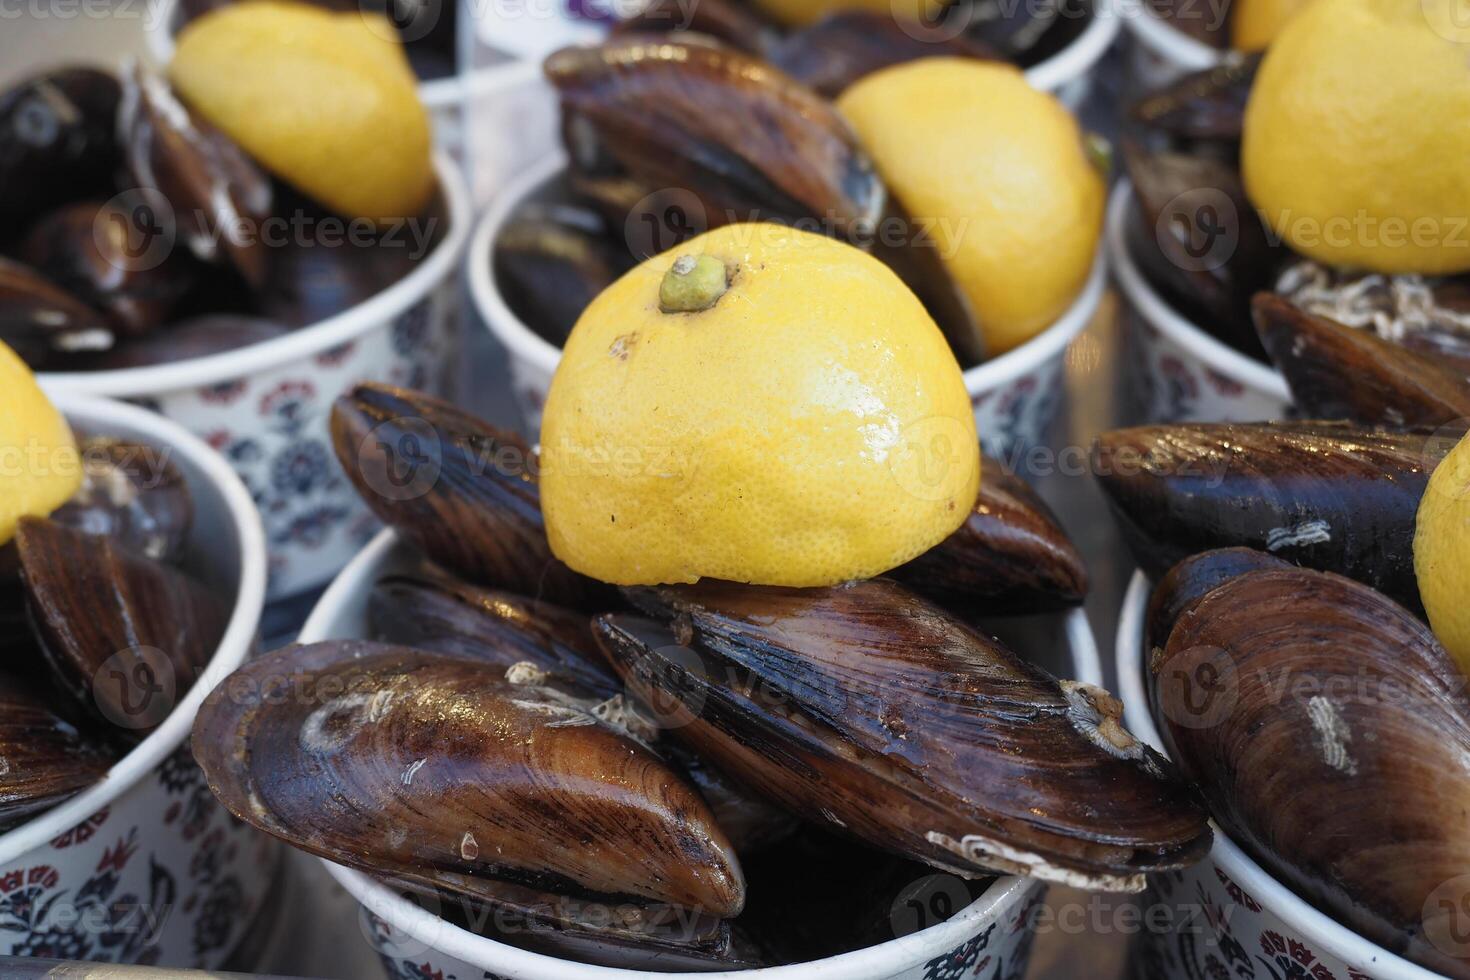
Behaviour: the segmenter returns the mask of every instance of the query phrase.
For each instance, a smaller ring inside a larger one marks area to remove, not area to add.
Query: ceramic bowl
[[[937,977],[997,975],[1009,980],[1024,975],[1034,922],[1031,912],[1044,898],[1045,884],[1028,879],[1002,876],[974,902],[946,922],[878,946],[811,963],[741,972],[700,974],[726,980],[932,980]],[[329,873],[363,905],[364,932],[380,956],[389,977],[513,977],[519,980],[652,980],[673,975],[583,965],[515,948],[470,932],[436,916],[360,872],[323,861]],[[390,530],[382,533],[343,572],[323,596],[301,633],[301,643],[333,638],[359,638],[366,635],[366,603],[371,587],[385,575],[412,569],[421,559]],[[1096,646],[1084,614],[1079,609],[1064,616],[993,622],[993,629],[1021,649],[1067,650],[1066,658],[1044,666],[1096,685],[1103,681]],[[1024,636],[1051,638],[1021,646]]]
[[[218,354],[155,366],[109,371],[41,374],[42,382],[51,392],[121,398],[144,405],[178,422],[228,458],[256,501],[266,528],[270,565],[269,597],[276,599],[306,591],[327,583],[370,537],[377,527],[337,467],[326,426],[333,398],[358,380],[377,380],[448,394],[460,347],[458,262],[469,229],[470,211],[461,176],[442,155],[435,161],[449,227],[437,245],[404,277],[358,305],[276,339]]]
[[[1119,0],[1119,17],[1125,22],[1127,39],[1125,68],[1131,87],[1140,92],[1147,92],[1171,83],[1187,74],[1213,67],[1229,57],[1230,53],[1202,42],[1177,29],[1154,12],[1147,0]],[[1215,5],[1208,0],[1186,0],[1203,15],[1209,15]]]
[[[963,376],[987,453],[1008,460],[1018,451],[1039,444],[1057,409],[1063,388],[1064,357],[1067,346],[1089,324],[1097,309],[1106,279],[1101,247],[1081,294],[1054,324],[1022,346],[966,371]],[[519,206],[530,199],[554,199],[560,192],[558,179],[566,164],[559,151],[508,184],[475,229],[468,256],[470,290],[478,314],[508,353],[515,399],[531,432],[539,431],[542,410],[561,351],[526,325],[507,305],[493,272],[493,248],[498,235]]]
[[[1138,976],[1150,980],[1197,980],[1202,977],[1297,978],[1316,980],[1430,980],[1440,975],[1411,963],[1364,938],[1315,909],[1267,873],[1214,825],[1215,845],[1205,860],[1186,871],[1152,876],[1142,905],[1164,905],[1187,913],[1161,917],[1171,928],[1141,932],[1135,955],[1138,959]],[[1144,679],[1144,621],[1152,584],[1141,571],[1132,579],[1120,614],[1115,653],[1120,696],[1125,706],[1125,726],[1137,737],[1162,752],[1162,742],[1151,714]]]
[[[0,836],[0,955],[218,969],[236,947],[268,895],[282,852],[275,843],[234,819],[212,796],[186,744],[196,711],[209,690],[241,664],[254,648],[266,584],[266,552],[260,522],[248,493],[226,463],[205,444],[171,422],[136,406],[61,394],[54,400],[73,425],[89,432],[127,438],[164,451],[186,477],[197,508],[187,550],[187,566],[234,605],[226,633],[206,669],[160,726],[111,768],[101,783]]]
[[[1284,418],[1292,402],[1286,381],[1275,369],[1226,345],[1177,312],[1148,281],[1129,251],[1126,229],[1136,206],[1132,186],[1126,179],[1119,181],[1110,198],[1105,231],[1105,246],[1112,270],[1124,299],[1128,325],[1130,369],[1138,381],[1132,393],[1145,420],[1159,422],[1194,421],[1258,421]]]

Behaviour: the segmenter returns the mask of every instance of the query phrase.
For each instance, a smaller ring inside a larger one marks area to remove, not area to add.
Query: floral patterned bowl
[[[1134,394],[1147,421],[1257,421],[1283,418],[1292,402],[1285,379],[1271,367],[1227,346],[1181,315],[1151,286],[1128,250],[1126,229],[1136,207],[1130,181],[1120,180],[1111,195],[1104,238],[1111,268],[1126,301],[1130,345],[1135,359],[1127,368],[1137,376]]]
[[[219,455],[177,425],[140,408],[104,400],[59,395],[56,403],[74,425],[92,432],[118,436],[166,450],[187,479],[197,509],[188,547],[188,564],[213,588],[233,598],[233,610],[224,638],[204,672],[160,726],[110,769],[103,781],[74,798],[0,836],[0,955],[217,968],[232,953],[261,907],[275,876],[281,851],[273,842],[232,818],[210,793],[186,743],[198,706],[213,687],[239,666],[253,649],[263,603],[266,574],[265,544],[258,516],[246,490]]]
[[[1106,276],[1101,248],[1081,294],[1053,325],[1020,347],[966,371],[963,375],[986,451],[1008,462],[1016,452],[1039,445],[1057,410],[1063,389],[1064,356],[1067,346],[1091,321],[1100,303]],[[565,167],[565,157],[558,151],[508,184],[479,223],[469,248],[469,289],[480,317],[508,352],[515,400],[532,432],[539,431],[542,410],[561,351],[526,325],[509,307],[493,274],[493,247],[503,227],[521,204],[533,196],[549,196],[556,192],[548,187]]]
[[[437,245],[409,274],[363,302],[329,318],[278,338],[234,351],[156,366],[111,371],[42,374],[42,382],[50,392],[124,398],[169,416],[219,451],[231,462],[253,496],[264,520],[270,552],[270,599],[307,591],[328,582],[371,536],[377,526],[337,467],[326,425],[333,398],[358,380],[376,380],[446,394],[460,347],[458,262],[471,220],[466,191],[457,169],[442,155],[435,161],[449,227]]]
[[[1151,876],[1143,907],[1163,905],[1180,914],[1157,918],[1171,928],[1141,932],[1134,952],[1139,980],[1195,980],[1219,977],[1234,980],[1430,980],[1439,976],[1374,944],[1315,909],[1267,873],[1214,825],[1215,843],[1206,860],[1185,871]],[[1163,752],[1144,683],[1144,620],[1152,584],[1141,571],[1132,579],[1120,614],[1115,653],[1127,728],[1142,740]]]
[[[818,976],[826,980],[944,980],[982,976],[996,980],[1019,980],[1025,973],[1035,921],[1033,913],[1045,897],[1045,884],[1029,879],[1002,876],[974,902],[947,921],[873,947],[816,962],[741,972],[700,974],[718,980],[801,980]],[[365,874],[324,861],[327,870],[362,906],[364,931],[393,980],[441,977],[445,980],[513,977],[519,980],[653,980],[673,975],[582,965],[515,948],[466,930],[435,915]],[[366,604],[372,585],[385,575],[418,567],[418,555],[390,530],[382,532],[345,570],[325,593],[302,630],[301,643],[367,636]],[[1026,649],[1066,650],[1066,660],[1045,665],[1095,685],[1103,681],[1096,646],[1084,614],[1079,609],[1063,616],[995,623],[1003,639],[1013,630],[1041,630],[1049,642],[1027,645]]]

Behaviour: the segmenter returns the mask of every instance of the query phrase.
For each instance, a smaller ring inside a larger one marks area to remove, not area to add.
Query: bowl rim
[[[1121,176],[1110,196],[1104,234],[1111,267],[1127,301],[1151,324],[1166,336],[1214,369],[1258,392],[1290,404],[1292,400],[1286,380],[1280,373],[1219,341],[1177,311],[1149,282],[1133,259],[1127,245],[1125,229],[1135,198],[1131,180]]]
[[[1379,980],[1437,980],[1441,975],[1409,961],[1368,940],[1310,905],[1262,868],[1223,832],[1212,818],[1214,841],[1208,859],[1217,865],[1258,902],[1266,913],[1350,965],[1368,972]],[[1149,701],[1143,679],[1143,644],[1146,609],[1152,586],[1145,572],[1137,569],[1130,580],[1119,616],[1114,654],[1121,698],[1125,707],[1125,725],[1133,734],[1167,757],[1148,705]]]
[[[107,432],[123,426],[139,440],[180,453],[218,494],[239,541],[238,586],[226,632],[197,680],[160,726],[112,766],[102,780],[80,794],[0,835],[0,866],[9,865],[75,827],[139,783],[187,739],[202,701],[218,683],[239,667],[252,650],[264,604],[267,573],[266,544],[260,517],[248,491],[228,463],[205,443],[174,422],[140,407],[105,399],[47,392],[69,422]]]
[[[1211,68],[1225,61],[1234,52],[1215,48],[1196,39],[1175,28],[1153,10],[1147,0],[1115,0],[1121,4],[1126,4],[1126,9],[1121,12],[1131,35],[1144,44],[1150,52],[1176,67],[1189,72]]]
[[[433,291],[455,269],[472,221],[468,190],[456,164],[443,152],[434,153],[433,165],[445,206],[448,227],[443,238],[408,274],[361,302],[313,324],[295,329],[280,337],[205,356],[143,367],[87,372],[44,372],[37,374],[46,390],[56,393],[130,398],[163,395],[182,390],[195,389],[270,370],[308,358],[323,350],[345,343],[392,319]]]
[[[493,273],[492,247],[519,204],[568,165],[564,151],[560,148],[504,185],[480,219],[468,246],[467,275],[472,300],[481,320],[511,354],[513,361],[526,361],[548,376],[554,375],[562,350],[535,332],[508,307]],[[973,398],[1031,372],[1063,350],[1091,322],[1101,302],[1106,285],[1107,251],[1100,240],[1096,245],[1092,264],[1081,290],[1066,310],[1049,327],[1014,349],[962,371],[967,393]]]
[[[429,948],[480,968],[529,980],[664,980],[677,974],[586,965],[524,950],[467,931],[409,902],[365,874],[318,857],[328,872],[366,909]],[[949,920],[906,937],[821,960],[755,970],[700,974],[713,980],[795,980],[875,980],[893,975],[950,950],[974,934],[974,926],[1043,882],[1012,876],[1000,876],[981,896]],[[300,644],[328,639],[334,622],[350,611],[399,548],[408,548],[391,528],[381,531],[340,573],[319,600],[301,631]],[[1078,680],[1097,685],[1103,684],[1102,667],[1096,642],[1082,607],[1069,610],[1064,619],[1073,673]]]

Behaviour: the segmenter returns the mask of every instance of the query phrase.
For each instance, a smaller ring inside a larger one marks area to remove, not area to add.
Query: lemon
[[[849,10],[858,10],[894,16],[898,20],[931,25],[947,5],[945,0],[755,0],[756,6],[770,17],[782,24],[791,27],[808,26],[831,14]]]
[[[1231,44],[1235,49],[1250,52],[1263,50],[1271,44],[1287,21],[1304,7],[1310,0],[1235,0],[1230,10]]]
[[[0,342],[0,545],[10,542],[20,518],[27,516],[45,517],[75,494],[81,484],[82,468],[73,434],[62,416],[44,395],[30,370],[9,347]]]
[[[921,303],[885,265],[847,244],[774,224],[728,225],[642,263],[600,294],[577,321],[552,382],[542,423],[541,501],[552,551],[574,570],[616,584],[689,583],[704,577],[771,585],[816,586],[875,576],[939,544],[967,517],[978,492],[979,454],[972,409],[956,359]]]
[[[1462,165],[1470,146],[1470,51],[1463,0],[1317,0],[1291,19],[1268,51],[1251,92],[1244,119],[1242,166],[1248,196],[1287,243],[1297,251],[1324,263],[1388,273],[1443,274],[1470,270],[1470,172]]]
[[[260,1],[222,7],[190,23],[179,34],[169,77],[189,105],[242,146],[256,161],[327,208],[342,215],[382,222],[418,215],[426,205],[433,188],[428,117],[418,97],[416,81],[388,20],[376,14],[327,12],[309,5]]]
[[[1025,342],[1053,322],[1077,298],[1092,265],[1103,214],[1104,183],[1087,156],[1077,122],[1053,96],[1032,89],[1015,67],[963,59],[933,58],[889,68],[860,80],[839,98],[838,107],[854,127],[879,170],[912,219],[931,238],[978,319],[991,354],[1003,353]]]
[[[1441,461],[1432,474],[1418,511],[1413,549],[1416,577],[1423,603],[1436,636],[1466,674],[1470,674],[1470,585],[1470,437],[1466,437]]]

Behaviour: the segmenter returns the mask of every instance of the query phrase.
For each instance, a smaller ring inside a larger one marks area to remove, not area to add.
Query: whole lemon
[[[33,374],[9,347],[0,342],[0,545],[10,542],[20,518],[28,516],[46,517],[75,494],[81,484],[82,468],[77,446],[68,424],[42,392]]]
[[[755,0],[755,5],[774,20],[789,27],[805,27],[831,14],[849,10],[860,10],[892,16],[900,20],[924,24],[933,23],[946,6],[946,0]]]
[[[1317,0],[1291,19],[1266,54],[1249,99],[1244,120],[1242,163],[1246,189],[1253,203],[1293,249],[1324,263],[1388,273],[1443,274],[1470,270],[1470,172],[1461,164],[1470,150],[1470,46],[1470,37],[1454,10],[1470,13],[1462,0]]]
[[[1421,598],[1436,636],[1466,674],[1470,676],[1470,604],[1465,600],[1470,586],[1470,437],[1466,437],[1438,464],[1431,476],[1418,510],[1413,550],[1416,576]]]
[[[333,13],[306,4],[257,1],[221,7],[193,21],[180,32],[168,75],[192,108],[232,138],[259,163],[335,213],[382,222],[418,215],[433,191],[429,120],[417,93],[417,83],[390,23],[378,14]]]
[[[1311,0],[1234,0],[1230,10],[1231,46],[1237,50],[1251,52],[1264,50],[1272,43],[1287,22]]]
[[[549,392],[542,428],[541,500],[552,551],[573,569],[616,584],[689,583],[705,577],[769,585],[816,586],[875,576],[930,549],[963,523],[979,491],[979,453],[973,414],[959,367],[939,330],[920,302],[886,266],[853,247],[825,237],[766,223],[725,226],[642,263],[596,297],[572,331]]]
[[[936,57],[890,68],[863,78],[844,93],[837,102],[911,219],[939,252],[978,319],[990,354],[1002,353],[1025,342],[1053,322],[1077,297],[1091,269],[1103,217],[1104,181],[1088,159],[1076,120],[1054,97],[1031,88],[1020,71],[1010,65]]]

